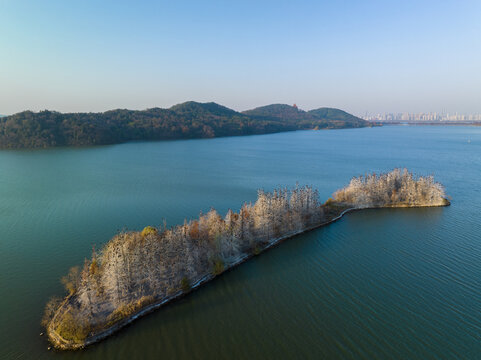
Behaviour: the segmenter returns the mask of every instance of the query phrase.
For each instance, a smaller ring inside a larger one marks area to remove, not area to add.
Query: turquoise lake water
[[[320,131],[302,131],[269,135],[166,142],[134,143],[102,147],[53,149],[36,151],[0,151],[0,359],[277,359],[281,358],[304,359],[481,359],[481,127],[427,127],[387,126],[379,128]],[[183,299],[137,321],[114,336],[81,352],[47,351],[48,344],[39,325],[44,305],[50,296],[64,294],[59,280],[71,266],[82,264],[94,245],[99,247],[121,229],[139,229],[165,221],[172,226],[213,206],[223,214],[230,208],[237,210],[243,202],[256,200],[256,189],[309,184],[319,189],[321,199],[326,200],[332,192],[348,183],[352,176],[372,172],[388,171],[395,167],[406,167],[418,174],[434,174],[452,198],[452,206],[445,208],[368,210],[349,214],[338,222],[292,239],[229,272]]]

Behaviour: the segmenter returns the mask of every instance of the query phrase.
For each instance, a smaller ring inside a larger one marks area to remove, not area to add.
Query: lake
[[[0,152],[0,359],[8,359],[169,359],[192,358],[198,359],[331,358],[354,359],[473,359],[481,357],[481,127],[386,126],[377,128],[321,131],[302,131],[267,135],[197,140],[132,143],[99,147]],[[181,300],[142,318],[107,340],[79,352],[47,351],[48,341],[39,335],[43,308],[50,295],[64,295],[59,279],[74,265],[81,265],[95,245],[97,249],[121,229],[142,229],[145,225],[177,224],[215,207],[220,213],[239,208],[243,202],[256,200],[256,189],[271,190],[278,186],[294,187],[296,183],[314,185],[324,201],[337,189],[347,184],[352,176],[389,170],[404,166],[420,175],[434,174],[452,198],[452,206],[445,208],[367,210],[349,214],[335,223],[289,240],[227,273]]]

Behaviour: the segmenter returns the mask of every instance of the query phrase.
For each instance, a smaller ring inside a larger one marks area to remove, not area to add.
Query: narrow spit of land
[[[391,173],[353,178],[348,186],[335,192],[331,198],[321,205],[317,191],[308,186],[297,187],[292,190],[278,189],[271,193],[259,191],[257,201],[253,204],[244,204],[238,213],[229,210],[223,219],[214,209],[195,220],[187,221],[173,228],[148,226],[140,232],[127,232],[116,235],[99,252],[93,251],[91,259],[85,261],[82,269],[74,267],[62,280],[69,294],[63,299],[53,299],[47,304],[43,321],[50,341],[57,349],[79,349],[103,339],[134,320],[175,299],[185,295],[206,282],[286,239],[337,220],[349,211],[370,208],[397,207],[425,207],[449,205],[443,187],[431,177],[415,177],[405,169],[395,169]]]

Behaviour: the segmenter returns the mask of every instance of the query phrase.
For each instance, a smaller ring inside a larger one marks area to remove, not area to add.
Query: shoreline
[[[196,280],[192,285],[190,291],[186,292],[181,290],[169,296],[165,297],[145,306],[134,313],[120,320],[109,327],[89,336],[81,343],[67,340],[57,333],[53,327],[54,321],[58,313],[53,317],[47,329],[48,338],[55,348],[62,350],[79,350],[98,342],[110,336],[139,318],[148,314],[162,307],[163,306],[183,297],[198,289],[204,284],[213,280],[224,273],[231,270],[247,261],[253,257],[257,256],[269,249],[278,245],[284,241],[299,235],[330,224],[339,220],[346,214],[356,211],[371,209],[394,208],[410,208],[433,207],[442,207],[449,206],[450,202],[446,198],[446,203],[442,205],[431,205],[425,206],[419,205],[413,206],[405,204],[375,207],[356,207],[346,208],[332,218],[322,223],[287,235],[283,237],[273,239],[263,247],[257,254],[253,253],[244,254],[239,257],[219,274],[207,273]],[[72,296],[68,296],[59,308],[60,309],[67,305]]]

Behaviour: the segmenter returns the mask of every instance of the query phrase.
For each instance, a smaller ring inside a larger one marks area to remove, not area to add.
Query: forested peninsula
[[[223,218],[214,209],[194,220],[185,220],[183,224],[173,227],[145,227],[142,231],[122,232],[116,235],[99,250],[94,250],[91,259],[85,260],[82,268],[74,267],[62,280],[68,292],[64,299],[53,298],[47,303],[43,320],[50,342],[58,349],[79,349],[103,339],[137,318],[189,292],[235,266],[286,239],[337,220],[348,211],[369,208],[400,207],[425,207],[449,205],[443,186],[430,177],[416,177],[404,169],[396,169],[389,173],[378,175],[374,174],[353,178],[348,186],[337,191],[324,203],[320,203],[317,191],[308,186],[296,186],[293,190],[278,189],[270,193],[259,191],[257,201],[253,204],[244,204],[238,212],[229,211]]]
[[[294,106],[279,104],[270,105],[243,112],[238,112],[215,103],[200,103],[191,101],[176,105],[168,109],[156,108],[139,111],[118,109],[101,113],[63,113],[47,110],[39,112],[26,111],[0,118],[0,149],[41,148],[60,146],[81,146],[113,144],[134,141],[147,141],[177,139],[207,138],[272,133],[297,130],[316,129],[356,128],[374,126],[370,123],[338,109],[324,108],[308,111],[303,111]]]

